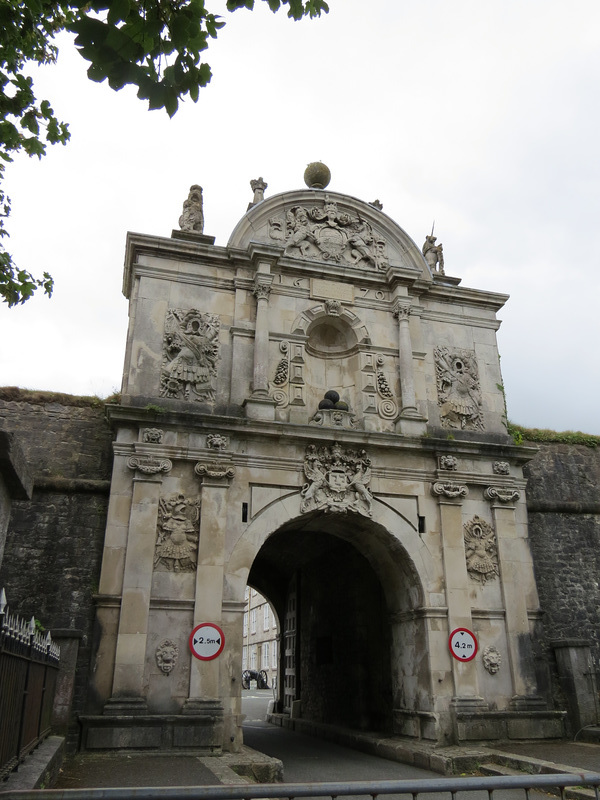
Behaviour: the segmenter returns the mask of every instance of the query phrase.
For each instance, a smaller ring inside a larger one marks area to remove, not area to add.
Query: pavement
[[[239,754],[208,755],[200,753],[80,753],[64,758],[64,741],[59,737],[49,737],[0,787],[0,795],[18,790],[42,788],[72,789],[117,786],[207,786],[223,784],[268,783],[281,781],[284,777],[280,761],[245,746]],[[539,742],[496,742],[493,746],[443,747],[398,737],[387,737],[326,726],[316,732],[313,725],[313,734],[369,753],[432,771],[442,775],[489,774],[497,775],[600,772],[600,727],[596,742],[549,741]]]

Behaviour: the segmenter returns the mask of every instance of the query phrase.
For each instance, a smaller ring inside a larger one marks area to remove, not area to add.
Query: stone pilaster
[[[396,300],[393,312],[394,317],[398,320],[398,342],[399,364],[399,375],[402,399],[402,406],[397,427],[401,433],[419,435],[425,432],[423,418],[417,407],[415,388],[411,337],[409,324],[410,308],[410,302]]]
[[[272,275],[259,272],[255,279],[254,295],[257,303],[255,329],[252,394],[245,402],[246,411],[249,417],[261,419],[274,419],[274,412],[275,404],[268,392],[268,360],[269,338],[269,296],[273,279]]]
[[[508,658],[514,693],[512,704],[515,709],[539,708],[543,701],[535,696],[536,686],[528,610],[528,599],[537,598],[531,555],[529,551],[527,540],[520,535],[517,524],[514,504],[519,497],[519,492],[513,487],[490,487],[484,491],[484,495],[491,503],[498,548],[498,557],[507,633]]]
[[[441,525],[443,561],[448,613],[448,634],[458,628],[466,628],[472,631],[472,622],[470,592],[470,583],[466,565],[463,530],[462,511],[462,501],[468,494],[468,487],[457,483],[440,481],[433,484],[431,493],[438,498]],[[458,710],[468,709],[472,711],[486,706],[479,695],[476,669],[473,661],[461,662],[450,656],[454,686],[454,696],[451,704]]]
[[[105,710],[109,713],[144,713],[146,709],[144,694],[145,661],[151,588],[159,502],[163,473],[171,470],[171,462],[167,459],[134,456],[128,460],[128,467],[136,470],[133,487],[121,598],[121,605],[117,637],[112,696]]]

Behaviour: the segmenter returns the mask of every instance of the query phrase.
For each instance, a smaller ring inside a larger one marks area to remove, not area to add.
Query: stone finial
[[[368,204],[372,206],[377,209],[381,211],[383,208],[383,204],[378,200],[380,199],[377,199],[373,201]]]
[[[329,169],[326,165],[319,161],[320,162],[313,162],[308,165],[304,173],[304,181],[309,188],[323,189],[328,186],[331,179],[331,174]]]
[[[201,234],[203,233],[204,223],[203,208],[202,187],[198,185],[191,185],[188,197],[184,202],[182,214],[179,219],[179,225],[181,230]]]
[[[268,184],[264,181],[262,177],[257,178],[250,181],[250,185],[254,194],[252,202],[249,205],[249,209],[250,208],[264,200],[264,193],[268,186]]]

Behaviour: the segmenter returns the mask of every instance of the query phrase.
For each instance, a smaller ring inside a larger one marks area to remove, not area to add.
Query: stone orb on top
[[[321,162],[311,162],[307,167],[304,173],[304,181],[309,188],[323,189],[327,187],[331,179],[331,174],[329,168]]]

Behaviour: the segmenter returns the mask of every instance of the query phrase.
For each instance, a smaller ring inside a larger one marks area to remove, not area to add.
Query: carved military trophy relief
[[[170,309],[166,314],[163,344],[163,355],[160,385],[160,396],[176,399],[215,402],[215,383],[219,353],[219,332],[220,324],[218,316],[201,312],[195,309],[187,311],[179,309]]]
[[[476,358],[473,351],[442,346],[435,348],[434,352],[438,398],[438,404],[440,408],[440,420],[442,427],[470,430],[484,430],[481,393]]]
[[[181,572],[195,572],[197,565],[197,556],[199,536],[199,526],[200,506],[199,502],[186,499],[183,494],[175,494],[167,498],[161,497],[159,503],[157,534],[154,561],[154,569],[158,571]]]
[[[467,572],[473,580],[484,585],[487,581],[494,580],[499,574],[498,551],[495,533],[491,525],[476,515],[463,525]]]

